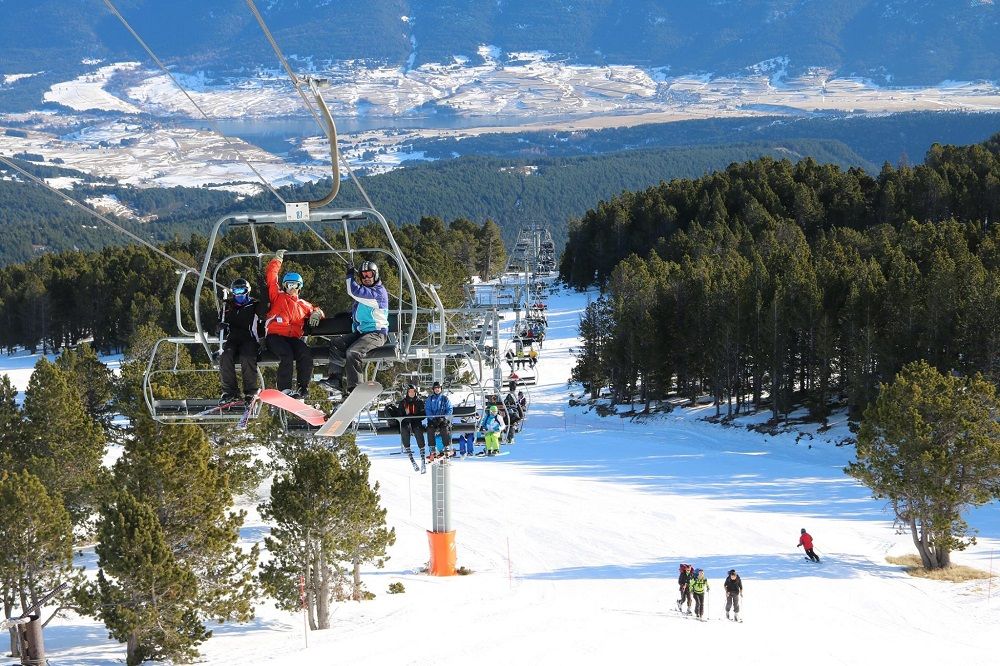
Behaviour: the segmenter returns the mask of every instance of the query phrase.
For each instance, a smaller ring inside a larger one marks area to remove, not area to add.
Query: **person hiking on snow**
[[[742,581],[735,569],[731,569],[728,573],[724,586],[727,597],[725,611],[726,609],[726,618],[730,620],[730,609],[732,608],[734,614],[732,619],[739,622],[740,601],[743,591]]]
[[[231,283],[229,291],[233,298],[226,296],[223,301],[218,333],[224,334],[224,341],[219,361],[222,390],[220,405],[238,401],[243,394],[243,402],[249,402],[258,390],[258,378],[257,363],[260,333],[259,329],[267,315],[267,305],[250,296],[251,286],[245,278],[238,278]],[[240,362],[244,389],[242,394],[238,390],[236,370],[237,357]]]
[[[377,263],[365,260],[357,271],[351,264],[346,271],[346,287],[348,295],[354,300],[352,311],[352,333],[334,336],[330,344],[331,354],[327,377],[319,382],[320,386],[330,392],[339,391],[342,377],[346,388],[344,395],[349,395],[361,381],[362,368],[365,357],[369,352],[386,344],[388,337],[388,291],[381,282]]]
[[[813,549],[813,538],[803,527],[800,532],[800,539],[797,547],[803,547],[807,558],[817,563],[821,562],[820,559],[815,553]]]
[[[400,418],[400,432],[402,445],[415,471],[425,471],[425,455],[424,428],[422,424],[425,409],[424,402],[417,394],[417,387],[411,383],[406,390],[406,394],[398,404],[397,408],[398,416],[410,418]],[[415,439],[420,453],[421,465],[417,465],[411,448],[410,441],[411,436]]]
[[[703,618],[705,610],[705,594],[710,588],[703,569],[697,569],[694,577],[690,582],[689,586],[694,597],[695,605],[695,616],[699,619]]]
[[[684,563],[679,565],[678,583],[680,594],[680,598],[677,602],[677,607],[678,611],[682,611],[685,600],[687,608],[686,614],[690,615],[692,612],[692,595],[690,587],[690,583],[694,576],[694,571],[692,565]]]
[[[286,272],[279,284],[278,277],[286,250],[277,251],[266,267],[265,274],[270,300],[270,309],[267,314],[265,343],[278,358],[277,389],[296,398],[306,395],[312,372],[312,356],[303,338],[305,324],[316,325],[324,316],[324,312],[299,296],[304,285],[301,275],[295,272]],[[293,360],[297,375],[298,390],[292,390]]]
[[[493,456],[499,453],[501,432],[503,432],[505,425],[499,414],[499,409],[498,405],[494,404],[489,406],[487,412],[483,417],[479,424],[479,430],[485,433],[486,451],[486,456]]]

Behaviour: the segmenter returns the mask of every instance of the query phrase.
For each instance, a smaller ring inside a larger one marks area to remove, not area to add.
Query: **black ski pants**
[[[805,549],[806,556],[811,560],[818,563],[821,559],[817,556],[812,548],[808,548],[810,549]]]
[[[343,375],[348,393],[361,382],[362,368],[365,356],[372,350],[385,345],[387,340],[386,334],[380,332],[362,333],[355,332],[348,334],[336,336],[331,339],[331,357],[327,375],[332,376]]]
[[[295,338],[273,334],[268,334],[265,339],[267,346],[279,359],[279,364],[277,372],[277,389],[281,391],[292,388],[293,370],[293,364],[297,375],[299,390],[304,396],[311,380],[312,370],[312,358],[308,346],[301,338]]]
[[[680,588],[680,598],[678,601],[678,605],[683,605],[685,601],[688,608],[690,610],[692,606],[692,593],[687,585],[681,585]]]
[[[256,393],[258,388],[257,361],[258,344],[256,340],[251,339],[240,342],[232,343],[227,341],[219,358],[222,389],[223,395],[237,396],[241,395],[237,386],[236,365],[237,357],[240,361],[243,386],[243,395],[252,395]]]
[[[738,614],[740,611],[739,599],[740,597],[739,593],[733,593],[727,592],[726,610],[727,614],[730,610],[732,608],[734,612]]]
[[[426,431],[428,447],[432,453],[436,450],[435,435],[440,434],[442,443],[446,451],[451,451],[451,422],[450,417],[429,417]]]
[[[410,451],[410,441],[411,435],[415,440],[423,456],[425,447],[424,438],[424,428],[420,423],[421,419],[415,418],[401,419],[400,433],[401,435],[401,444],[405,450]]]
[[[692,592],[694,598],[695,604],[695,615],[698,617],[702,617],[704,613],[704,608],[705,592]]]

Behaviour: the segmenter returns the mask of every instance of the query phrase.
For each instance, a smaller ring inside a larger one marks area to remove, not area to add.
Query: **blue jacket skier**
[[[443,388],[439,382],[434,382],[432,386],[432,392],[425,402],[425,412],[427,416],[427,439],[430,450],[430,459],[435,458],[435,436],[439,433],[444,449],[444,453],[447,457],[451,452],[451,423],[453,412],[453,407],[448,396],[443,393]]]

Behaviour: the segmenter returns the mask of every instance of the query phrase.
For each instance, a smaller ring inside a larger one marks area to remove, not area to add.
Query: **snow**
[[[100,68],[94,73],[82,75],[71,81],[54,84],[43,96],[44,101],[58,103],[77,111],[97,110],[114,111],[130,114],[137,114],[142,111],[133,104],[119,98],[107,91],[105,87],[116,72],[133,70],[139,67],[139,62],[125,62],[108,65]]]
[[[335,604],[331,629],[304,635],[301,615],[278,611],[265,599],[251,624],[214,626],[215,636],[201,647],[205,663],[225,665],[374,664],[580,664],[655,663],[673,658],[709,664],[825,665],[925,662],[994,664],[1000,592],[983,581],[955,584],[910,578],[884,557],[913,552],[908,536],[896,534],[883,504],[841,472],[853,448],[834,444],[850,434],[841,414],[824,434],[811,424],[783,434],[766,435],[741,427],[767,420],[767,413],[739,418],[740,427],[726,427],[703,420],[716,412],[710,404],[649,417],[601,418],[585,407],[567,407],[571,392],[579,397],[579,387],[567,385],[579,317],[592,295],[563,291],[549,300],[549,325],[525,430],[503,458],[462,460],[453,464],[452,491],[458,562],[473,574],[439,579],[419,573],[427,561],[431,475],[414,475],[395,438],[360,437],[397,538],[385,570],[366,569],[363,578],[375,601]],[[109,666],[124,660],[125,647],[107,639],[103,627],[89,619],[60,618],[46,628],[46,643],[52,663]],[[682,561],[704,568],[710,581],[707,623],[698,623],[675,612],[677,564]],[[1000,511],[995,503],[970,513],[970,525],[980,530],[978,544],[954,556],[956,562],[990,570],[1000,545]],[[738,569],[745,585],[744,624],[726,623],[721,581],[729,567]],[[262,541],[268,530],[255,508],[269,493],[266,483],[255,496],[238,502],[249,514],[242,535],[247,544]],[[811,565],[796,547],[800,527],[809,528],[823,563]],[[21,387],[32,358],[21,356],[1,361]],[[406,593],[389,595],[386,588],[399,581]],[[93,550],[88,548],[83,559],[93,568]]]
[[[3,75],[2,85],[9,85],[14,83],[20,80],[33,77],[42,73],[40,72],[35,72],[33,73],[29,73],[7,74]]]

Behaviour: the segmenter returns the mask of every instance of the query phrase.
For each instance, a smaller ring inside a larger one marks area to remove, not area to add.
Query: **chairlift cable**
[[[114,14],[139,43],[147,53],[203,117],[206,121],[210,123],[217,134],[222,137],[229,147],[233,149],[239,157],[241,161],[247,165],[270,192],[284,204],[288,203],[243,154],[235,143],[219,129],[215,120],[208,115],[174,76],[117,9],[111,0],[103,0],[108,9]]]
[[[108,225],[184,269],[197,273],[197,270],[185,264],[164,251],[111,220],[83,203],[72,198],[47,183],[42,179],[27,171],[3,155],[0,155],[0,161],[14,169],[37,184],[54,193],[73,206],[77,206],[86,212],[102,221]],[[223,286],[215,281],[208,278],[215,286]]]
[[[300,85],[300,79],[292,70],[255,4],[253,0],[245,0],[247,4],[286,71],[300,96],[303,100],[307,108],[322,129],[323,123],[318,114],[313,108],[311,103],[302,91]],[[344,167],[348,175],[358,189],[368,208],[377,209],[368,195],[347,159],[343,158]],[[332,143],[336,138],[328,136]],[[315,92],[316,96],[321,99],[319,93]],[[335,149],[331,145],[331,150]]]

